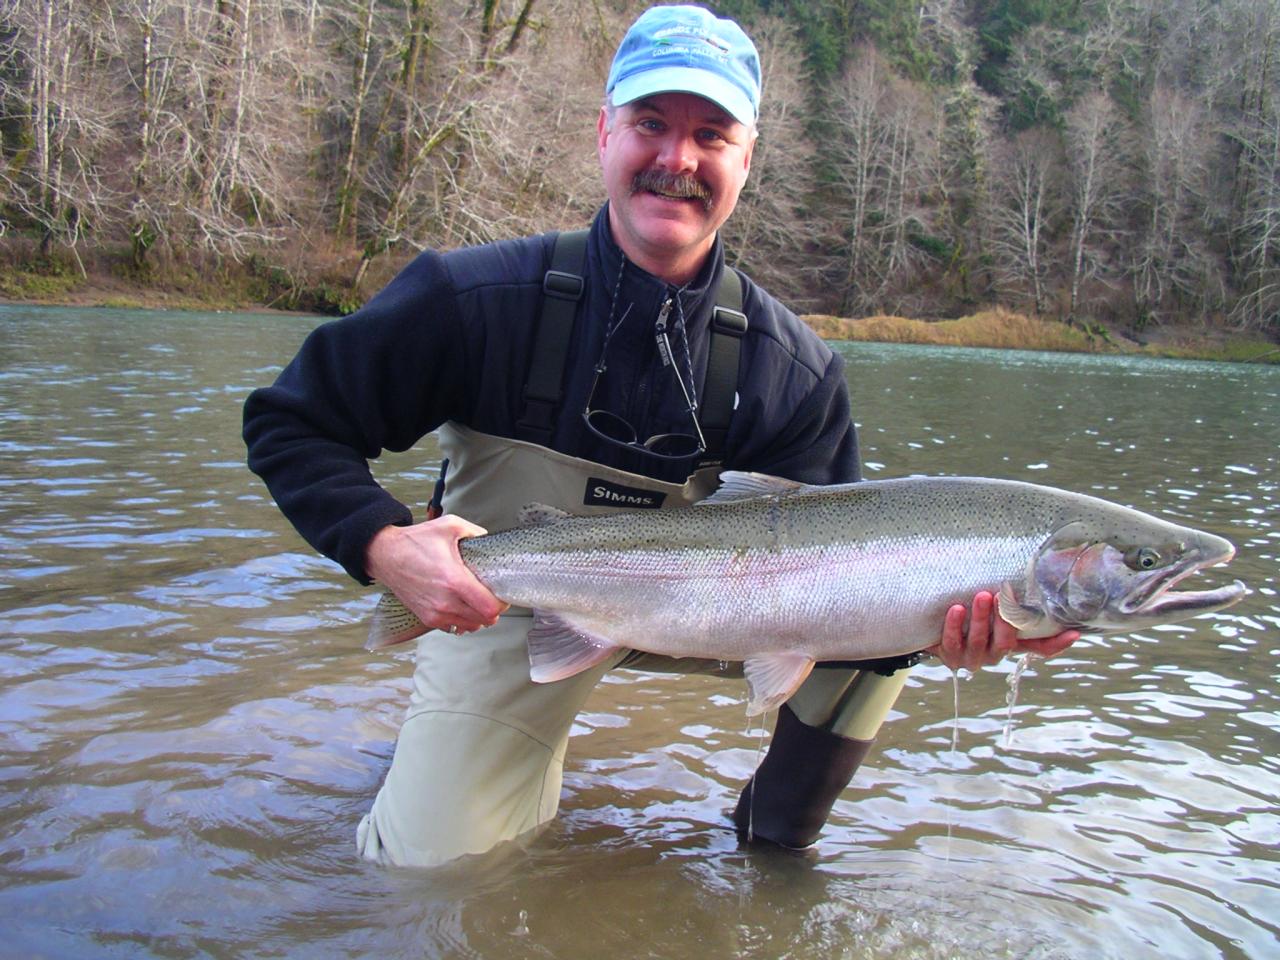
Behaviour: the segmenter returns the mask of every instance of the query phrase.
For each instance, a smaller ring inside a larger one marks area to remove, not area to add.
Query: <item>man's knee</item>
[[[510,725],[476,714],[429,711],[411,714],[404,723],[387,778],[357,832],[358,850],[367,858],[404,866],[433,866],[466,854],[482,853],[504,840],[512,839],[555,816],[562,777],[563,753]]]

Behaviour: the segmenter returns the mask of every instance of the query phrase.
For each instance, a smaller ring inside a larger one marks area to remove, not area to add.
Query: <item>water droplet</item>
[[[1031,662],[1037,655],[1029,652],[1022,655],[1017,662],[1007,681],[1009,689],[1006,697],[1007,709],[1006,721],[1004,728],[1004,745],[1007,749],[1011,745],[1014,709],[1016,705],[1021,677]]]

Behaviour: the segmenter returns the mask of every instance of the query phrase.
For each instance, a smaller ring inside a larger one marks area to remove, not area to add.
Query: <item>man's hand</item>
[[[463,538],[484,535],[485,529],[453,515],[447,515],[411,526],[387,526],[374,535],[366,550],[366,573],[397,596],[428,628],[458,633],[466,633],[493,625],[509,605],[500,600],[463,564],[457,543]]]
[[[1012,653],[1031,653],[1047,658],[1062,652],[1081,636],[1078,630],[1067,630],[1051,637],[1019,640],[1014,627],[998,616],[993,594],[984,591],[975,595],[966,635],[965,623],[969,610],[962,604],[951,605],[946,614],[940,642],[926,650],[935,655],[952,670],[963,668],[974,671],[985,665],[992,665]]]

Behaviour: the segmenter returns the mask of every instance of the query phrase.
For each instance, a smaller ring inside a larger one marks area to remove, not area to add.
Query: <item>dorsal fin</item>
[[[805,484],[761,473],[733,471],[726,471],[720,475],[721,485],[714,494],[699,502],[700,506],[731,502],[769,495],[778,495],[792,492],[805,488]]]

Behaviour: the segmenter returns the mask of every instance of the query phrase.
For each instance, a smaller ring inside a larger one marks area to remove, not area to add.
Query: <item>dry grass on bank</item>
[[[332,253],[316,264],[295,250],[281,259],[293,269],[256,260],[206,269],[175,263],[145,271],[142,277],[130,268],[126,251],[99,251],[84,256],[87,276],[68,258],[38,258],[34,240],[0,245],[0,303],[8,302],[185,310],[282,310],[333,315],[349,312],[360,304],[343,280],[354,270],[354,259]],[[821,336],[828,339],[968,347],[1127,354],[1236,362],[1280,363],[1280,341],[1222,325],[1193,324],[1149,327],[1138,334],[1123,334],[1093,322],[1085,329],[1053,320],[1035,318],[998,307],[954,320],[930,321],[882,315],[857,320],[817,314],[802,318]],[[381,257],[376,268],[388,274],[368,281],[372,289],[393,274],[393,260]]]
[[[1121,353],[1187,359],[1274,363],[1280,362],[1280,346],[1260,335],[1213,327],[1149,328],[1139,338],[1118,334],[1096,323],[1085,329],[1053,320],[1034,318],[997,307],[955,320],[928,321],[889,316],[849,319],[823,315],[808,315],[802,319],[822,337],[828,339],[970,347],[1101,353]]]
[[[1030,317],[998,308],[954,320],[928,321],[883,315],[860,319],[841,318],[825,315],[808,315],[802,319],[823,338],[880,342],[1018,349],[1054,350],[1076,352],[1107,352],[1116,348],[1102,338],[1059,322]]]

